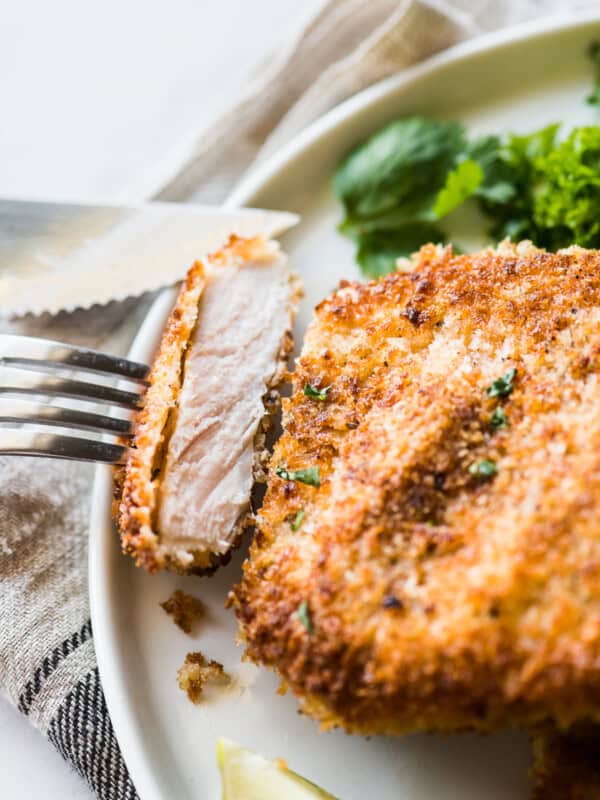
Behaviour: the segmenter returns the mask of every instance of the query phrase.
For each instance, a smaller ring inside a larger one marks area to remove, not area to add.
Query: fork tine
[[[14,400],[0,396],[0,423],[17,423],[69,427],[85,430],[106,433],[111,433],[121,436],[128,436],[132,433],[130,420],[56,406],[52,406],[28,399]]]
[[[145,383],[149,370],[147,365],[88,349],[64,344],[59,342],[32,337],[7,334],[0,334],[0,364],[11,365],[25,364],[31,366],[39,366],[39,362],[45,362],[40,366],[56,367],[69,367],[77,370],[120,377],[139,382]]]
[[[22,429],[14,430],[6,430],[0,429],[0,455],[21,455],[38,456],[113,464],[123,463],[127,451],[126,447],[101,441],[94,441],[81,438],[28,431]]]
[[[94,383],[64,378],[55,378],[25,369],[7,367],[0,370],[0,393],[13,395],[17,394],[57,396],[91,402],[112,404],[130,409],[136,409],[141,401],[138,393],[121,390],[111,386],[94,384]]]

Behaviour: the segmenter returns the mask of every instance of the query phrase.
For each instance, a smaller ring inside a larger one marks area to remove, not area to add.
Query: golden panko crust
[[[581,723],[570,730],[562,732],[548,726],[535,732],[532,737],[533,755],[532,779],[533,785],[531,800],[600,800],[600,729],[597,725]]]
[[[231,551],[221,555],[203,550],[188,551],[184,563],[170,549],[162,545],[156,525],[163,466],[170,434],[175,424],[183,375],[185,355],[197,322],[199,305],[206,282],[205,271],[202,262],[196,262],[189,270],[165,329],[157,355],[153,363],[143,405],[134,422],[135,435],[125,468],[115,473],[115,504],[123,551],[134,556],[136,563],[151,572],[164,568],[184,574],[210,574],[230,560]],[[250,260],[264,252],[265,240],[261,237],[246,240],[232,235],[226,246],[208,258],[212,266],[226,265],[233,260]],[[278,365],[272,379],[273,386],[279,382],[293,344],[290,333],[286,333],[282,342]],[[243,531],[253,522],[250,511],[238,523],[232,549],[239,545]],[[276,403],[267,395],[265,415],[272,414]],[[263,448],[264,432],[259,430],[255,443],[258,449]],[[299,286],[294,283],[296,294],[300,292]]]
[[[276,445],[258,531],[241,582],[232,595],[250,658],[276,669],[301,700],[302,708],[327,726],[340,725],[352,732],[397,734],[423,730],[496,729],[554,718],[562,727],[600,711],[600,252],[573,248],[553,255],[523,243],[470,255],[454,255],[451,248],[423,247],[407,273],[396,273],[367,284],[346,282],[318,306],[293,377],[293,395],[284,402],[284,434]],[[289,471],[318,466],[321,488],[283,478],[281,465]],[[324,400],[305,395],[305,386],[329,389]]]
[[[123,551],[134,555],[137,564],[152,572],[162,567],[177,566],[169,563],[170,554],[161,548],[159,537],[154,529],[154,520],[160,485],[160,471],[162,459],[168,442],[167,436],[169,416],[176,411],[181,382],[184,356],[197,320],[199,303],[205,284],[204,265],[197,261],[188,272],[175,306],[170,316],[149,376],[149,386],[145,395],[143,405],[134,422],[135,436],[123,474],[119,515],[119,525]],[[206,554],[202,553],[197,567],[204,568],[211,566],[206,560]]]

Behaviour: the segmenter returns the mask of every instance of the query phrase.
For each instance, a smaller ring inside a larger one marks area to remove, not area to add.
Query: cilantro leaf
[[[467,150],[468,158],[477,162],[483,170],[484,176],[483,180],[477,188],[475,193],[478,198],[499,203],[506,203],[514,197],[515,193],[514,177],[510,166],[506,162],[503,156],[502,144],[498,136],[487,135],[478,138],[469,144]]]
[[[474,194],[481,184],[484,178],[483,168],[475,161],[471,159],[466,159],[458,164],[446,177],[445,184],[437,195],[433,207],[433,213],[437,219],[444,217],[459,206],[468,198]]]
[[[340,232],[352,238],[357,244],[356,259],[365,277],[375,278],[395,270],[397,257],[410,255],[427,242],[443,243],[448,240],[447,234],[436,225],[437,220],[460,206],[472,195],[495,202],[505,202],[515,193],[508,174],[510,170],[501,156],[501,143],[497,136],[483,136],[471,143],[467,142],[463,127],[455,122],[444,122],[418,117],[412,117],[390,123],[349,154],[338,167],[333,180],[334,191],[344,208],[345,216],[339,227]]]
[[[357,260],[362,269],[364,275],[371,278],[376,278],[396,270],[396,262],[399,257],[409,256],[423,244],[430,241],[436,243],[446,241],[446,236],[436,225],[421,223],[400,227],[394,230],[373,232],[364,235],[360,238],[357,250]]]
[[[408,202],[424,201],[423,205],[429,208],[431,193],[436,192],[443,184],[446,174],[466,145],[463,126],[455,122],[444,122],[418,117],[412,117],[390,123],[350,153],[343,161],[335,174],[333,182],[334,192],[344,205],[347,216],[354,220],[368,219],[397,208]]]

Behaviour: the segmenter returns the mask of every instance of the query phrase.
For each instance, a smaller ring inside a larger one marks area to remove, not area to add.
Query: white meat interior
[[[282,340],[292,323],[292,287],[286,257],[270,242],[260,257],[252,261],[209,267],[208,280],[201,302],[198,323],[187,351],[177,417],[168,446],[161,488],[158,522],[162,545],[176,551],[183,561],[190,550],[204,550],[222,554],[230,548],[239,521],[247,511],[253,482],[254,437],[265,412],[262,400],[277,369]]]

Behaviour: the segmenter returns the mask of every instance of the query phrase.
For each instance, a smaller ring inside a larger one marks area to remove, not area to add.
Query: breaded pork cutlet
[[[302,708],[327,726],[340,725],[352,732],[400,734],[408,731],[476,729],[529,726],[554,717],[562,727],[600,712],[600,252],[576,249],[550,254],[524,243],[470,255],[454,255],[451,248],[423,247],[408,272],[392,274],[370,284],[347,283],[318,306],[293,377],[293,396],[284,403],[284,433],[275,448],[257,535],[234,599],[249,657],[276,669],[301,700]]]
[[[582,723],[565,732],[560,732],[549,726],[536,731],[532,738],[534,758],[532,773],[533,788],[531,800],[600,800],[600,726]]]
[[[151,374],[143,408],[135,422],[135,437],[124,472],[119,481],[119,525],[123,548],[150,572],[164,567],[181,572],[210,572],[226,559],[245,525],[251,520],[250,495],[254,480],[260,476],[266,410],[278,407],[278,394],[269,391],[280,381],[292,343],[290,332],[299,294],[298,284],[277,244],[260,238],[248,240],[232,237],[228,245],[203,263],[198,262],[190,269],[167,325]]]

